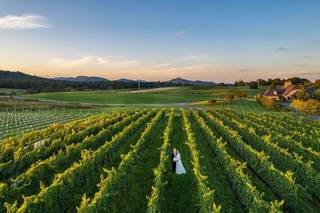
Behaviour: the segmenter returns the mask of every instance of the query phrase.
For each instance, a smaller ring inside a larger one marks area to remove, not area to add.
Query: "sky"
[[[313,80],[320,79],[320,0],[312,0],[195,0],[4,0],[0,0],[0,70],[20,71],[46,77],[62,76],[67,77],[83,75],[104,77],[113,80],[121,78],[151,80],[158,81],[179,77],[197,80],[210,80],[218,82],[233,82],[237,80],[255,80],[259,78],[285,78],[294,76],[303,77]]]

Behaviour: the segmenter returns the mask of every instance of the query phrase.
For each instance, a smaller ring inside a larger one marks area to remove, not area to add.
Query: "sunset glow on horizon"
[[[249,1],[251,0],[237,1],[228,0],[220,1],[189,1],[175,0],[153,1],[143,0],[139,2],[127,0],[121,2],[114,0],[103,1],[94,0],[48,1],[28,0],[24,1],[12,0],[0,0],[0,70],[20,71],[35,75],[46,77],[97,76],[113,80],[122,78],[161,81],[179,77],[195,80],[209,80],[217,82],[233,82],[238,79],[253,80],[260,78],[286,78],[296,76],[314,80],[320,78],[320,2],[315,0],[306,1],[292,0]]]

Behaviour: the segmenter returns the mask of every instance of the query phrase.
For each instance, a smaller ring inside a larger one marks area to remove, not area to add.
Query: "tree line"
[[[270,85],[277,86],[283,86],[285,82],[290,80],[293,83],[291,84],[299,85],[303,85],[307,87],[313,87],[320,88],[320,79],[315,81],[316,82],[311,82],[311,81],[305,78],[293,77],[292,78],[284,79],[277,78],[273,79],[270,78],[266,80],[262,79],[258,79],[255,81],[249,81],[247,82],[242,80],[238,80],[234,82],[234,85],[237,86],[248,86],[253,89],[258,88],[258,86],[272,86]]]
[[[27,90],[27,93],[52,92],[74,91],[93,90],[119,89],[123,89],[138,88],[138,82],[132,81],[125,82],[119,81],[82,81],[81,82],[50,79],[26,74],[21,72],[17,72],[3,71],[0,70],[0,88],[21,89]],[[140,84],[141,88],[153,88],[171,86],[175,86],[175,84],[167,82],[141,82]]]

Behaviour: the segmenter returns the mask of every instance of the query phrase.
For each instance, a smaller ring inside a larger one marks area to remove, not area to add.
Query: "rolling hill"
[[[200,85],[204,86],[204,85],[208,86],[212,86],[216,84],[215,83],[211,81],[202,81],[198,80],[194,81],[181,78],[176,78],[172,79],[166,82],[168,82],[169,83],[183,85]]]
[[[56,80],[65,81],[82,82],[103,82],[108,81],[110,80],[101,77],[97,77],[83,76],[79,76],[75,77],[57,77],[52,79]]]

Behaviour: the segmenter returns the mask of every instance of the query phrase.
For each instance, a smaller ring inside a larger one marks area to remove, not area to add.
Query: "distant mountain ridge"
[[[57,77],[52,79],[56,80],[65,81],[82,82],[94,82],[109,81],[108,79],[100,77],[81,76],[76,76],[78,77]]]
[[[140,79],[136,80],[128,79],[124,78],[116,80],[111,80],[101,77],[91,76],[87,76],[65,77],[60,77],[48,78],[31,75],[21,72],[1,71],[0,69],[0,77],[3,79],[13,79],[18,80],[16,79],[30,80],[51,81],[55,81],[78,82],[88,82],[92,83],[97,82],[109,82],[130,83],[136,83],[134,82],[149,83],[158,82],[174,84],[183,85],[181,84],[188,85],[215,85],[215,83],[211,81],[207,81],[195,80],[196,81],[180,78],[181,77],[176,78],[166,81],[148,81]]]
[[[134,80],[127,79],[111,80],[113,81],[100,77],[88,76],[66,77],[48,78],[31,75],[24,73],[20,72],[0,71],[0,88],[24,89],[29,91],[27,93],[51,92],[68,91],[96,90],[117,89],[145,88],[154,88],[176,86],[213,86],[216,84],[214,82],[202,81],[194,81],[180,78],[176,78],[168,81],[156,81]],[[136,83],[140,81],[140,84]]]
[[[123,78],[123,79],[114,80],[117,82],[130,83],[136,82],[134,80],[126,79]]]
[[[211,86],[215,85],[215,83],[211,81],[202,81],[198,80],[194,81],[181,78],[176,78],[172,79],[166,82],[175,84],[190,85],[206,85],[208,86],[213,85]]]
[[[22,72],[18,72],[4,71],[0,70],[0,79],[4,79],[15,80],[19,79],[20,80],[26,80],[30,81],[39,80],[51,80],[46,78],[33,75],[26,74]]]
[[[179,77],[166,81],[162,81],[162,82],[171,84],[182,85],[201,85],[212,86],[217,84],[211,81],[203,81],[199,80],[191,81],[193,80],[184,79]],[[117,82],[130,83],[139,82],[143,83],[144,82],[151,82],[153,81],[139,80],[123,79],[114,80]]]
[[[199,80],[191,81],[193,80],[184,79],[179,77],[166,81],[162,81],[165,83],[180,85],[196,85],[211,86],[215,85],[215,83],[211,81],[203,81]],[[79,76],[75,77],[57,77],[52,79],[57,80],[63,81],[80,82],[96,82],[111,81],[109,80],[101,77],[97,77],[91,76],[93,77],[87,76]],[[135,80],[123,78],[122,79],[118,79],[113,81],[113,82],[126,83],[135,83],[139,82],[144,83],[150,83],[154,81],[139,80]]]
[[[28,74],[22,72],[18,72],[4,71],[0,70],[0,88],[23,89],[27,90],[28,93],[51,92],[75,91],[94,90],[120,89],[125,89],[136,88],[137,86],[136,82],[131,82],[127,83],[125,82],[109,81],[108,79],[97,77],[80,76],[73,78],[67,78],[63,77],[57,78],[50,78],[40,77]],[[143,84],[143,88],[147,88],[164,87],[169,85],[162,83],[151,83],[147,82]]]
[[[117,82],[129,83],[142,82],[142,83],[145,82],[150,82],[152,81],[140,80],[135,80],[127,79],[123,78],[123,79],[114,80]]]

